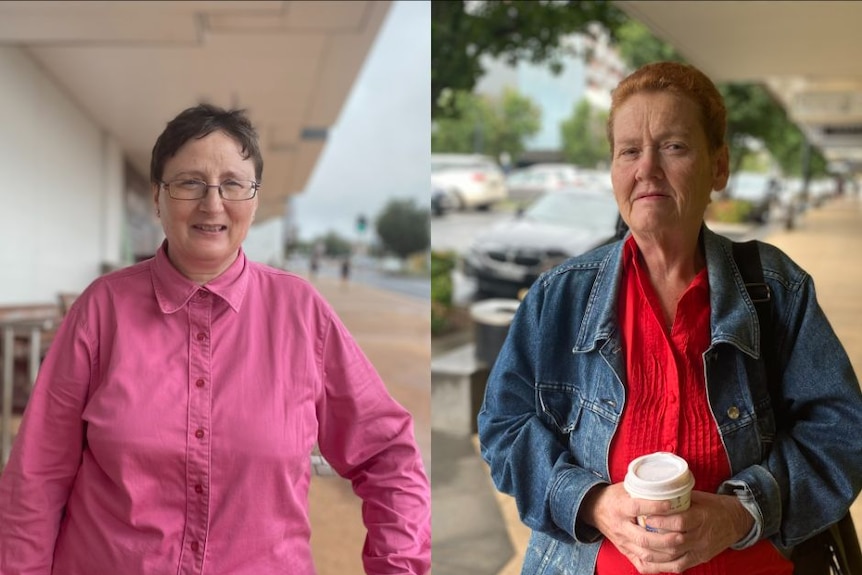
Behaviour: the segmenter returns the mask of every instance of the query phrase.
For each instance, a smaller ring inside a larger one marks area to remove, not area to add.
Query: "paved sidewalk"
[[[430,376],[430,302],[351,282],[344,284],[335,279],[319,278],[312,282],[332,306],[377,369],[394,398],[413,414],[416,438],[422,452],[427,474],[431,475]],[[313,476],[310,491],[310,510],[312,526],[312,547],[318,575],[340,575],[365,573],[360,560],[366,531],[361,520],[361,502],[353,492],[349,483],[338,476]]]
[[[818,299],[833,327],[847,350],[858,377],[862,376],[862,300],[859,294],[859,287],[862,283],[862,200],[852,197],[844,197],[810,210],[801,217],[794,230],[773,230],[761,239],[780,248],[811,274],[814,279]],[[519,575],[530,531],[520,522],[513,499],[494,491],[501,514],[504,518],[515,553],[507,564],[499,571],[498,575]],[[858,532],[862,534],[862,496],[850,508]],[[474,448],[478,459],[478,443],[474,435]],[[489,478],[488,485],[493,489]]]

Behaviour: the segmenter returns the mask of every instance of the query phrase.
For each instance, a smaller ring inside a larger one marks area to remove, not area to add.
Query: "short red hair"
[[[711,151],[715,152],[725,145],[726,122],[727,113],[722,96],[712,81],[700,70],[690,65],[676,62],[655,62],[643,66],[622,80],[612,93],[612,101],[607,126],[607,135],[612,153],[614,148],[613,130],[615,111],[633,95],[646,92],[671,91],[687,97],[697,105],[701,112],[703,128]]]

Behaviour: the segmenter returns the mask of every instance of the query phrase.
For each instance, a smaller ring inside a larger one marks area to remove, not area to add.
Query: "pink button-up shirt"
[[[242,253],[227,271],[202,287],[184,277],[170,263],[162,247],[155,258],[96,280],[78,299],[63,322],[43,364],[9,462],[0,479],[0,575],[313,574],[308,511],[310,455],[316,442],[334,470],[349,480],[364,503],[362,512],[368,535],[362,558],[368,574],[422,574],[430,566],[430,488],[413,435],[411,416],[391,398],[379,376],[330,307],[306,281],[291,274],[248,261]]]

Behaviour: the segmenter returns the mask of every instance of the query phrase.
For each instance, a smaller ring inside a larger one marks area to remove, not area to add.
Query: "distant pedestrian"
[[[341,278],[343,283],[347,283],[350,280],[351,266],[350,256],[345,256],[342,261],[341,266]]]
[[[309,267],[310,278],[313,279],[317,276],[319,269],[319,257],[316,251],[313,251],[310,256]]]

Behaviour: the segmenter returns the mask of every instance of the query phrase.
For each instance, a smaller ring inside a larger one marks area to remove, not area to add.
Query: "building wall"
[[[0,46],[0,202],[0,305],[27,303],[56,302],[58,292],[79,292],[100,273],[104,264],[116,265],[120,263],[124,214],[122,153],[118,145],[75,105],[20,48]]]
[[[79,293],[104,271],[130,264],[155,252],[164,236],[153,213],[148,180],[128,169],[121,146],[79,108],[24,51],[16,47],[0,47],[0,305],[55,303],[60,292]],[[281,219],[277,218],[251,227],[245,250],[251,259],[278,265],[282,263],[283,241]]]

